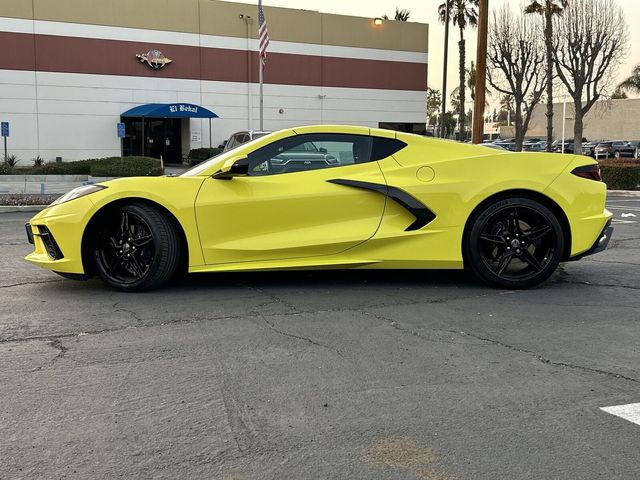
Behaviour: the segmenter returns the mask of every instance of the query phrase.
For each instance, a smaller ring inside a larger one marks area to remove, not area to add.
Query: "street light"
[[[379,17],[375,17],[373,21],[374,25],[379,26],[383,24],[383,19]]]

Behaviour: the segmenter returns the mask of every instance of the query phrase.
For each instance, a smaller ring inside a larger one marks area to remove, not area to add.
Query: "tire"
[[[96,272],[104,282],[114,289],[130,292],[152,290],[160,287],[169,281],[176,271],[180,259],[179,237],[170,220],[158,209],[142,203],[131,203],[110,211],[101,219],[100,226],[95,231],[91,250]]]
[[[564,255],[565,243],[562,228],[555,214],[544,205],[530,198],[522,196],[514,196],[497,199],[479,211],[474,213],[469,220],[466,237],[464,243],[465,261],[477,277],[483,281],[494,286],[511,289],[525,289],[542,283],[552,275]]]

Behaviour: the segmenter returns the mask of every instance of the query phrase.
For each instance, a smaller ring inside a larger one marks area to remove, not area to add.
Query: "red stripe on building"
[[[248,82],[248,63],[252,68],[251,77],[254,82],[258,79],[257,53],[236,50],[98,39],[0,32],[0,44],[7,46],[0,55],[0,69],[150,77],[215,81]],[[270,53],[268,66],[265,71],[265,83],[275,84],[426,91],[427,64],[377,60],[325,57],[309,55]],[[155,70],[136,59],[135,54],[144,53],[153,48],[157,49],[174,62],[161,69]]]

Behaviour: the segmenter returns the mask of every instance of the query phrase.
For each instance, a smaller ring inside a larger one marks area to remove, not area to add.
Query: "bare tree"
[[[532,27],[533,20],[528,16],[523,18],[521,13],[517,18],[506,4],[498,11],[493,13],[493,21],[490,27],[487,58],[489,63],[488,80],[495,90],[512,97],[515,110],[515,134],[516,150],[521,151],[524,138],[528,129],[534,108],[540,102],[546,86],[546,73],[545,50],[543,43]]]
[[[573,99],[575,116],[574,131],[574,145],[581,145],[583,136],[584,117],[599,99],[609,91],[613,83],[613,77],[616,69],[626,54],[628,31],[623,11],[613,0],[572,0],[571,6],[565,10],[563,18],[555,20],[554,46],[553,53],[557,74]]]
[[[544,34],[546,54],[547,82],[546,86],[547,120],[547,151],[551,152],[553,136],[553,85],[554,81],[553,66],[553,18],[562,15],[563,11],[569,6],[569,0],[531,0],[525,9],[525,13],[541,15],[544,19]]]

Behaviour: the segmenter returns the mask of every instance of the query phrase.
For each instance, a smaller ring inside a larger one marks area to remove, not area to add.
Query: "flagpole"
[[[264,76],[264,69],[266,61],[266,51],[269,44],[269,36],[262,6],[262,0],[258,0],[258,15],[259,19],[258,32],[258,42],[259,46],[258,50],[259,74],[259,99],[260,121],[260,130],[264,132],[264,96],[263,92]]]
[[[264,129],[264,120],[263,109],[264,105],[263,90],[264,63],[258,54],[259,70],[259,99],[260,121],[260,130],[263,131]]]

